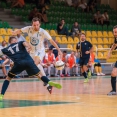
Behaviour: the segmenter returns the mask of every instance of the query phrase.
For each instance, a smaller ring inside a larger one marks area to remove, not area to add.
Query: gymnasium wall
[[[115,8],[113,9],[117,10],[117,0],[101,0],[101,4],[109,4],[111,8]]]

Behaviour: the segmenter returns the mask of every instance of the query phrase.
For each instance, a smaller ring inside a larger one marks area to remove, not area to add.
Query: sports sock
[[[112,77],[111,75],[111,81],[112,91],[115,91],[116,93],[116,77]]]
[[[84,72],[82,73],[86,80],[87,76],[86,72]]]
[[[3,82],[1,93],[3,95],[4,95],[9,85],[10,81],[6,80]]]
[[[48,83],[50,81],[46,76],[42,76],[41,79],[44,83]]]
[[[37,64],[39,65],[37,66],[41,72],[43,76],[47,76],[46,75],[43,68],[41,64]]]

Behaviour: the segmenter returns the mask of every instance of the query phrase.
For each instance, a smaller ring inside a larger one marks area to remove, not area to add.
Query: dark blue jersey
[[[11,44],[7,47],[1,50],[3,53],[4,54],[8,56],[14,63],[19,63],[23,60],[24,60],[28,61],[26,60],[31,61],[33,60],[27,51],[23,44],[24,41],[22,41],[20,42]]]
[[[88,51],[92,48],[92,44],[88,41],[83,41],[85,42],[80,42],[76,45],[76,49],[79,50],[82,58],[90,57],[90,54],[86,54],[86,51]]]

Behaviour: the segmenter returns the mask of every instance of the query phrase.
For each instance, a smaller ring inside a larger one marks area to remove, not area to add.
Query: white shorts
[[[45,50],[40,50],[42,51],[37,51],[33,53],[30,53],[31,57],[33,58],[37,56],[37,58],[38,56],[41,61],[42,61],[45,55]]]

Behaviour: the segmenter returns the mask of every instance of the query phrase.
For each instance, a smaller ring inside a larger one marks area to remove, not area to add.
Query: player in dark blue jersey
[[[12,78],[16,75],[20,73],[25,70],[26,70],[27,74],[30,76],[36,76],[44,82],[59,89],[62,87],[60,84],[50,81],[46,76],[42,76],[42,74],[41,74],[39,69],[38,68],[35,64],[33,60],[27,51],[30,51],[31,49],[30,45],[26,42],[22,41],[21,42],[17,42],[17,39],[14,37],[10,37],[9,40],[10,45],[9,46],[5,48],[0,50],[0,56],[2,56],[4,54],[8,56],[14,63],[14,65],[10,71],[8,73],[8,77],[7,75],[6,79],[3,84],[0,97],[0,100],[2,100],[5,93],[7,89]]]
[[[84,82],[88,82],[89,81],[88,78],[89,76],[90,78],[91,77],[91,73],[88,69],[87,65],[89,61],[90,57],[90,51],[92,47],[92,44],[88,41],[86,41],[86,37],[84,33],[83,32],[80,36],[80,40],[81,38],[80,42],[76,45],[76,48],[77,52],[80,52],[80,56],[79,65],[80,63],[82,73],[85,78]],[[87,73],[88,71],[88,77],[87,77]]]
[[[116,95],[117,94],[116,91],[116,83],[117,69],[117,61],[116,61],[113,69],[111,73],[111,84],[112,90],[106,95]],[[108,51],[107,59],[110,58],[112,52],[117,46],[117,25],[113,27],[113,33],[115,38],[114,43],[111,48],[109,52]]]

